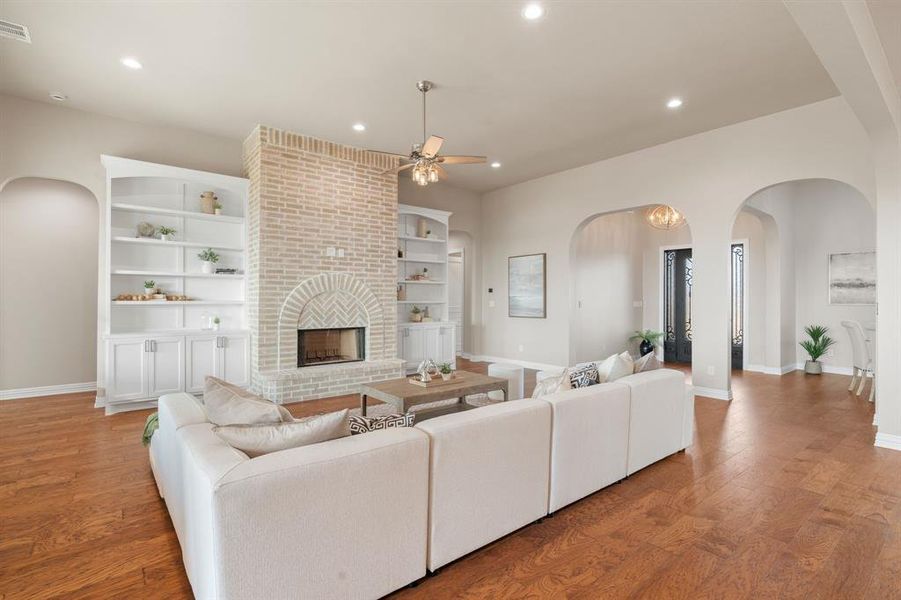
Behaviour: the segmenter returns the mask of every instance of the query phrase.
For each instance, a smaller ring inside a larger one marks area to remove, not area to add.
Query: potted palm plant
[[[647,329],[645,330],[636,330],[630,338],[630,341],[642,340],[639,346],[640,355],[644,356],[654,351],[654,348],[659,344],[663,337],[663,333]]]
[[[828,331],[828,327],[817,325],[810,325],[804,328],[809,339],[798,343],[808,354],[810,358],[805,363],[805,373],[810,374],[822,374],[822,364],[818,361],[832,346],[836,344],[836,340],[827,335]]]

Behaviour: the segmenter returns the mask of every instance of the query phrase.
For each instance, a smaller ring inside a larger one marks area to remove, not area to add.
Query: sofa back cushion
[[[278,423],[283,422],[293,422],[293,417],[288,410],[241,388],[214,377],[208,376],[205,381],[203,403],[208,420],[212,423],[219,426],[239,424],[245,425]]]
[[[251,458],[274,452],[332,440],[349,435],[348,426],[348,408],[340,411],[313,416],[289,422],[258,425],[230,425],[214,427],[213,431],[232,447],[242,451]]]

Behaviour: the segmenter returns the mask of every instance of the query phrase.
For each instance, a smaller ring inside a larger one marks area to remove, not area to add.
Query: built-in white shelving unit
[[[449,234],[449,212],[401,204],[398,211],[398,316],[398,356],[405,359],[408,372],[415,369],[422,360],[429,358],[439,362],[448,362],[455,365],[455,324],[447,320],[448,296],[447,242]],[[428,311],[429,322],[412,322],[410,316],[413,305]],[[423,274],[427,274],[428,279],[410,279]]]
[[[249,385],[249,335],[246,318],[246,179],[103,155],[102,160],[107,172],[108,201],[104,271],[102,275],[101,331],[105,340],[101,371],[107,412],[145,407],[161,395],[175,391],[201,392],[205,375],[217,375],[239,385]],[[189,298],[185,300],[118,300],[117,296],[143,294],[144,282],[152,279],[162,294]],[[234,269],[234,273],[205,273],[197,253],[209,247],[221,257],[215,267]],[[138,225],[142,223],[176,229],[170,240],[139,236]],[[222,214],[210,214],[202,211],[201,192],[214,191]],[[219,319],[218,327],[212,323],[214,317]]]

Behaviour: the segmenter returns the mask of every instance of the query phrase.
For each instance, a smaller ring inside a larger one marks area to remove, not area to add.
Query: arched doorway
[[[93,389],[96,378],[98,245],[99,241],[99,207],[96,198],[86,188],[70,182],[40,178],[20,178],[8,182],[0,193],[0,331],[0,389],[8,396],[34,395]]]
[[[595,215],[581,222],[572,237],[570,247],[570,364],[590,360],[597,360],[628,348],[636,355],[638,342],[628,340],[636,330],[650,329],[682,339],[691,337],[691,278],[681,278],[682,288],[667,287],[665,254],[677,250],[691,252],[692,237],[688,224],[667,230],[652,228],[647,219],[648,206]],[[659,358],[664,359],[664,348],[662,344],[657,350]],[[677,295],[681,312],[674,310]],[[685,361],[691,360],[690,349]]]

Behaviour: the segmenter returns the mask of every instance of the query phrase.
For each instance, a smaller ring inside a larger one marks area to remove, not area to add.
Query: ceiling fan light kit
[[[442,164],[472,164],[485,163],[487,158],[483,156],[441,156],[439,152],[444,142],[444,138],[435,135],[427,136],[426,118],[427,114],[426,95],[435,85],[429,80],[421,80],[415,85],[422,95],[422,115],[423,137],[422,143],[413,144],[412,149],[409,155],[404,155],[388,152],[374,151],[399,158],[403,162],[397,167],[384,173],[395,173],[411,168],[411,178],[418,186],[425,186],[447,179],[448,175]]]

